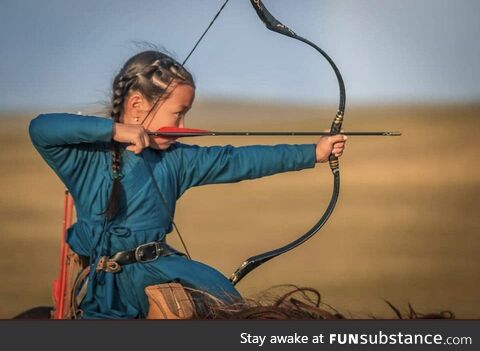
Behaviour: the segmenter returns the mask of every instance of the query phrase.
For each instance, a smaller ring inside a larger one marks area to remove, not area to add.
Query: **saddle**
[[[149,310],[146,319],[190,319],[196,317],[195,306],[191,293],[179,283],[173,282],[147,286],[144,290],[148,298],[149,304]],[[87,279],[90,269],[90,267],[85,259],[69,249],[67,256],[68,278],[64,295],[65,303],[65,307],[62,314],[61,319],[72,319],[81,318],[81,310],[79,306],[85,295],[88,282]],[[54,307],[51,313],[52,317],[56,315],[58,307],[58,298],[54,298]]]
[[[196,316],[195,304],[189,291],[184,288],[180,283],[164,283],[162,284],[152,285],[145,287],[145,292],[148,298],[149,304],[149,310],[146,319],[190,319]]]

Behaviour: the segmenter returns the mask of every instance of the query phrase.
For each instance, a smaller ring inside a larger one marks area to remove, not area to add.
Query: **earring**
[[[135,122],[138,122],[140,120],[138,119],[140,118],[136,117],[134,118]]]

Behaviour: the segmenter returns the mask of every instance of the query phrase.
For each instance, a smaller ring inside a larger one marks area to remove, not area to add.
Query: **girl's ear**
[[[142,94],[136,92],[131,94],[125,99],[124,112],[124,122],[129,124],[134,122],[132,121],[137,121],[142,118],[149,109],[149,104]]]
[[[126,101],[127,105],[129,105],[128,107],[132,110],[141,110],[145,108],[145,106],[144,106],[146,101],[143,96],[139,93],[134,93],[129,95]]]

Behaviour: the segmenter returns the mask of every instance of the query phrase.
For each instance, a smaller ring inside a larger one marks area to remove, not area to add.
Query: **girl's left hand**
[[[320,138],[317,144],[316,149],[316,162],[324,163],[328,161],[330,155],[334,155],[334,156],[338,157],[342,156],[347,138],[348,137],[340,134],[339,135],[327,136]]]

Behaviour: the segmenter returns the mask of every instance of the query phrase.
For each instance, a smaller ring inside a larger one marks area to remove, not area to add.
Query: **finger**
[[[347,136],[341,135],[334,135],[329,137],[330,142],[333,144],[346,141],[347,140]]]
[[[143,136],[143,145],[144,143],[145,147],[149,147],[150,145],[150,139],[148,135],[148,134],[145,133]]]
[[[147,147],[148,147],[148,139],[147,141],[145,140],[143,134],[139,142],[140,153],[141,152]]]
[[[134,147],[134,153],[138,155],[139,154],[141,153],[142,149],[137,143]]]
[[[326,129],[322,130],[325,132],[329,132],[330,134],[331,130],[332,129]],[[345,131],[346,130],[342,129],[341,130],[339,134],[343,134]]]
[[[136,154],[140,154],[142,151],[144,147],[143,144],[143,139],[139,137],[135,140],[134,147],[134,153]]]
[[[142,126],[141,130],[139,134],[139,140],[143,148],[145,148],[149,146],[150,144],[150,138],[147,132],[143,126]]]
[[[142,145],[137,145],[135,153],[138,155],[138,154],[142,153],[142,152],[144,148]]]
[[[135,145],[130,145],[126,147],[126,150],[133,152],[135,152]]]

